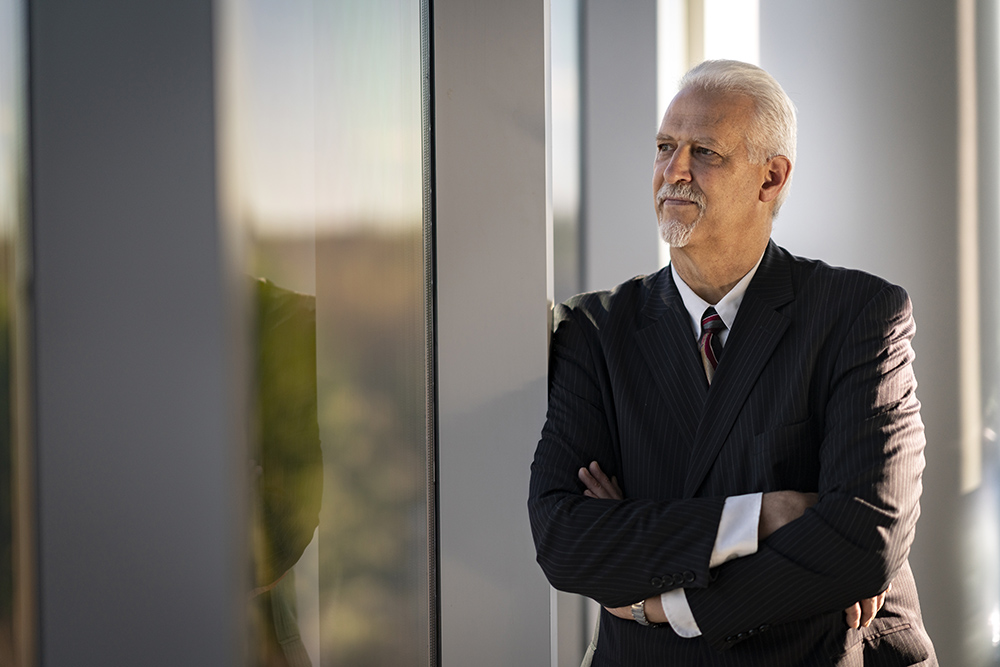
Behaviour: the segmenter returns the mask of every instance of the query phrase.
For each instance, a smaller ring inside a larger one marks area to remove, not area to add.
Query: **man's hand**
[[[647,621],[654,624],[660,624],[667,623],[668,620],[662,606],[661,598],[658,595],[645,599],[644,609]],[[605,607],[609,613],[624,620],[635,621],[631,611],[631,606],[614,608]]]
[[[584,495],[591,498],[622,500],[623,495],[615,477],[609,478],[601,469],[597,461],[592,461],[589,468],[581,467],[578,472],[578,476],[585,486]]]
[[[631,607],[629,606],[615,608],[603,607],[611,614],[623,620],[633,621],[634,619],[631,613]]]
[[[578,476],[585,486],[584,495],[591,498],[622,500],[623,494],[615,477],[608,478],[597,462],[593,461],[588,468],[582,466],[578,472]],[[666,623],[667,621],[659,595],[646,599],[645,606],[646,619],[651,623]],[[604,607],[608,612],[621,619],[634,622],[630,606],[616,608]]]
[[[762,496],[761,509],[758,531],[758,540],[762,541],[780,528],[803,515],[806,509],[818,503],[818,495],[814,493],[805,493],[793,491],[764,492]]]
[[[886,590],[882,593],[874,597],[856,603],[845,611],[845,619],[847,626],[856,629],[862,626],[867,628],[883,605],[887,594],[892,588],[891,582]]]

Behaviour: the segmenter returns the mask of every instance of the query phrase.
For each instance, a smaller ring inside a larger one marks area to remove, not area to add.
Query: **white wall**
[[[547,34],[548,4],[546,0],[436,0],[433,5],[435,115],[438,389],[441,665],[548,665],[550,654],[549,588],[536,562],[526,509],[529,469],[544,418],[546,399],[547,314],[551,295],[551,210],[548,187],[547,128]]]

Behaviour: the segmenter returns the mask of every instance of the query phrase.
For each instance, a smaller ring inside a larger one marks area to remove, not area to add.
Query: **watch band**
[[[641,625],[649,627],[653,625],[647,620],[644,607],[645,599],[631,605],[631,612],[634,619],[637,622]]]

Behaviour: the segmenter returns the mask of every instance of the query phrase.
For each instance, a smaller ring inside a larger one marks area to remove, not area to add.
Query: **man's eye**
[[[658,144],[657,149],[658,147],[658,152],[662,153],[671,151],[674,148],[672,144],[662,143],[663,144]]]
[[[717,153],[707,148],[702,147],[698,147],[696,150],[697,153],[707,156],[716,156]]]

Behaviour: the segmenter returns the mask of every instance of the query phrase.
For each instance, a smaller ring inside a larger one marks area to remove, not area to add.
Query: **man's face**
[[[768,166],[750,163],[745,140],[754,103],[744,95],[688,89],[680,92],[671,103],[660,126],[652,183],[661,235],[673,247],[723,248],[734,244],[757,243],[762,235],[769,236],[771,223],[770,206],[760,199],[761,186],[767,176]]]

